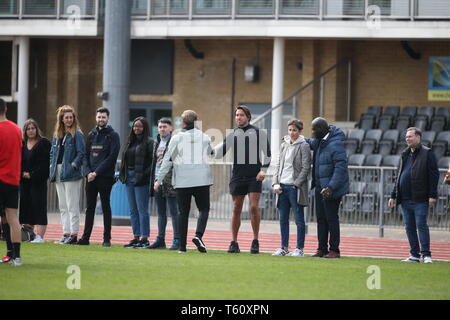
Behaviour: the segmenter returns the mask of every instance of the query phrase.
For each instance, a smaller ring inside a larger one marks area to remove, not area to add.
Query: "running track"
[[[407,240],[376,238],[350,237],[341,236],[341,243],[340,245],[341,255],[346,256],[372,257],[395,258],[405,258],[409,256],[409,245]],[[230,240],[231,235],[230,231],[216,230],[207,230],[203,238],[207,249],[223,250],[227,250]],[[263,252],[273,252],[280,246],[280,236],[275,233],[260,233],[260,250]],[[431,240],[431,247],[433,260],[443,260],[450,261],[450,242],[436,241]],[[112,238],[111,242],[114,244],[126,244],[133,238],[130,226],[112,226]],[[47,241],[55,241],[60,239],[62,235],[61,226],[56,224],[49,224],[47,230],[45,237]],[[238,240],[241,252],[249,252],[250,247],[253,236],[251,232],[245,232],[241,231]],[[306,235],[304,252],[307,254],[313,254],[317,247],[317,239],[315,235]],[[103,240],[103,227],[94,227],[92,235],[90,239],[91,243],[101,243]],[[188,237],[188,249],[196,246],[190,241],[194,236],[194,230],[189,230]],[[166,234],[166,245],[170,247],[172,238],[172,231],[168,228]],[[296,236],[292,235],[290,239],[290,245],[295,247]],[[151,229],[151,243],[157,233],[157,229]],[[82,234],[82,225],[79,233]]]

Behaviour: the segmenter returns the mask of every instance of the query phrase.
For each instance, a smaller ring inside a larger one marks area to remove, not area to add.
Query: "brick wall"
[[[431,102],[427,100],[428,56],[450,56],[450,42],[414,41],[409,44],[423,56],[421,60],[412,60],[402,48],[399,41],[286,40],[286,42],[285,73],[285,86],[284,95],[287,96],[344,58],[350,58],[352,62],[351,116],[354,121],[371,105],[445,105],[450,106],[450,102]],[[212,39],[192,39],[192,45],[196,50],[205,54],[205,59],[196,59],[186,50],[183,39],[176,39],[175,44],[174,95],[130,95],[130,101],[169,102],[173,103],[173,115],[178,117],[185,108],[197,110],[203,123],[203,129],[216,128],[223,131],[234,126],[232,109],[238,103],[271,103],[273,39],[230,39],[226,40]],[[46,132],[49,137],[53,129],[56,108],[63,104],[70,104],[77,108],[83,132],[87,133],[94,124],[94,110],[102,102],[96,98],[96,93],[102,89],[103,40],[83,39],[61,40],[47,40],[47,68],[46,99],[37,103],[46,105],[32,109],[31,116],[44,108],[46,112]],[[347,81],[347,67],[342,66],[327,75],[325,79],[324,109],[326,118],[330,120],[345,120],[347,107],[346,85]],[[305,123],[305,136],[310,134],[310,121],[319,114],[320,87],[318,82],[303,93],[299,101],[298,117]],[[253,83],[244,81],[244,67],[248,64],[260,64],[260,80]],[[235,84],[233,93],[233,64]],[[303,65],[302,69],[297,68],[299,63]]]

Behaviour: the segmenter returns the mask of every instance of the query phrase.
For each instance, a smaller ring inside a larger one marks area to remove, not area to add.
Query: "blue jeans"
[[[133,170],[129,170],[126,182],[127,196],[130,209],[130,217],[133,233],[135,237],[144,237],[148,238],[150,231],[150,219],[148,211],[149,203],[149,184],[141,186],[134,186],[135,178],[135,174]]]
[[[155,192],[155,198],[157,207],[158,215],[158,237],[163,240],[165,240],[165,232],[167,224],[167,214],[169,211],[172,220],[173,235],[174,239],[179,239],[178,222],[178,208],[177,201],[176,197],[164,197],[161,191],[157,191],[159,192]]]
[[[431,256],[430,247],[430,241],[429,228],[427,224],[427,218],[429,206],[428,202],[415,202],[411,200],[402,200],[401,204],[403,213],[403,216],[406,232],[410,246],[410,254],[415,257],[420,257],[420,253],[424,256]]]
[[[279,195],[278,206],[279,211],[280,215],[280,220],[281,242],[282,247],[288,247],[289,243],[289,215],[291,207],[294,214],[295,222],[297,226],[297,248],[304,249],[305,235],[304,207],[304,206],[297,204],[297,196],[298,190],[294,186],[281,184],[282,193]]]

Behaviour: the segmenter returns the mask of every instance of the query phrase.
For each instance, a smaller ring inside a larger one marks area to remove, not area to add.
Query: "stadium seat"
[[[432,145],[432,149],[436,156],[438,160],[443,157],[447,155],[448,147],[450,143],[450,131],[441,131],[437,136],[435,140]]]
[[[394,121],[394,117],[391,115],[384,115],[384,114],[380,116],[380,119],[378,123],[378,129],[385,131],[391,129]]]
[[[427,121],[430,122],[434,115],[435,111],[435,107],[431,106],[423,106],[418,109],[416,118],[420,117],[418,118],[426,117]]]
[[[374,129],[367,131],[364,139],[361,144],[360,153],[367,155],[367,154],[371,154],[375,153],[378,144],[381,138],[382,134],[382,130],[378,129]]]
[[[372,114],[375,115],[376,119],[375,121],[376,123],[377,124],[381,115],[382,115],[383,107],[381,106],[369,106],[367,112],[368,114]]]
[[[365,131],[361,129],[352,129],[350,130],[349,130],[347,138],[344,142],[345,147],[347,152],[347,156],[358,152],[361,143],[364,137],[365,133]]]
[[[379,154],[369,154],[371,155],[366,155],[363,166],[380,166],[382,161],[383,156]]]
[[[407,129],[407,128],[411,127],[412,123],[412,117],[408,115],[400,115],[397,119],[397,121],[395,127],[398,131],[402,131]]]
[[[400,155],[402,154],[407,147],[406,141],[402,140],[404,141],[398,141],[397,143],[396,150],[395,154]]]
[[[417,116],[415,119],[413,126],[420,129],[422,131],[426,131],[428,128],[428,120],[425,115],[424,117],[423,115],[421,116]]]
[[[445,122],[446,123],[444,131],[446,129],[447,129],[450,123],[450,107],[439,107],[436,112],[433,118],[433,120],[438,119],[443,119]]]
[[[435,141],[436,136],[436,132],[434,131],[426,131],[422,132],[422,144],[428,147],[431,147],[433,142]]]
[[[374,128],[376,124],[376,115],[367,113],[365,113],[360,116],[360,119],[358,124],[358,128],[364,130],[369,130]]]
[[[400,110],[400,116],[408,116],[412,118],[414,118],[416,116],[417,112],[417,106],[406,106]]]
[[[450,161],[450,157],[446,156],[448,157],[441,157],[438,161],[438,168],[440,169],[444,169],[448,170],[449,169]]]
[[[351,166],[362,166],[364,162],[365,156],[364,154],[353,154],[349,156],[348,161],[348,165]]]
[[[390,115],[394,117],[397,117],[399,115],[400,111],[400,106],[386,106],[388,107],[384,108],[382,115]]]
[[[381,116],[383,109],[383,107],[381,106],[369,106],[367,112],[367,113],[376,115],[377,117]]]
[[[389,155],[390,155],[396,146],[398,139],[399,135],[399,131],[394,129],[395,130],[388,130],[383,134],[382,139],[383,140],[380,140],[378,149],[378,153],[384,156]]]
[[[435,116],[432,121],[430,125],[430,131],[440,132],[445,130],[446,124],[447,123],[445,118],[442,116]]]
[[[398,155],[391,155],[383,157],[381,166],[386,167],[394,167],[398,168],[400,164],[400,159],[402,158]]]

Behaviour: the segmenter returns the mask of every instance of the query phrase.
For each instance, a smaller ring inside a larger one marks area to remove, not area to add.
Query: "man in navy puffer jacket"
[[[317,118],[312,121],[312,131],[313,139],[306,139],[314,153],[313,155],[312,188],[315,188],[315,195],[317,222],[318,248],[316,253],[311,257],[340,258],[339,244],[340,240],[340,231],[338,211],[342,197],[349,192],[349,181],[347,159],[346,153],[344,145],[345,135],[341,129],[334,126],[330,126],[324,118]]]
[[[110,204],[110,196],[114,180],[115,167],[120,147],[120,141],[119,136],[112,127],[108,125],[110,111],[106,107],[100,107],[96,113],[96,127],[89,133],[86,145],[86,162],[83,175],[87,176],[86,192],[87,206],[84,232],[82,238],[76,243],[79,245],[89,245],[89,241],[93,228],[95,211],[98,193],[100,194],[103,216],[104,227],[103,242],[103,247],[111,247],[111,234],[112,214]]]

